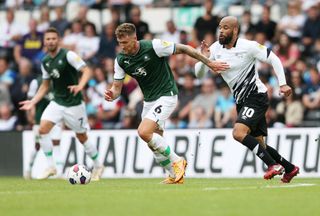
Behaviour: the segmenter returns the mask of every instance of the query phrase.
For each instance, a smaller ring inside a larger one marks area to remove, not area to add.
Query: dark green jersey
[[[166,57],[174,53],[175,46],[173,43],[169,42],[162,41],[158,39],[152,41],[148,41],[144,40],[139,41],[140,45],[140,48],[137,54],[133,56],[120,53],[117,56],[115,64],[115,73],[114,78],[117,80],[124,79],[125,73],[135,78],[139,84],[144,96],[144,100],[148,102],[156,100],[162,96],[169,96],[176,95],[178,92],[177,87]]]
[[[82,94],[80,93],[74,96],[67,87],[73,85],[78,85],[79,75],[78,69],[79,70],[85,65],[84,61],[75,53],[71,51],[64,49],[60,49],[56,56],[52,58],[50,55],[46,55],[42,61],[42,67],[43,79],[51,79],[53,87],[54,101],[59,104],[68,107],[78,105],[82,102]]]
[[[49,93],[36,104],[35,109],[35,124],[40,124],[40,120],[43,112],[52,99],[53,99],[52,89],[51,87]],[[28,98],[33,98],[36,93],[38,89],[42,82],[42,77],[38,75],[37,79],[32,80],[32,81],[30,84],[28,92]]]

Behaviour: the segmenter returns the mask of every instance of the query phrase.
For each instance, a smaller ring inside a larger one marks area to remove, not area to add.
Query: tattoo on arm
[[[188,55],[202,62],[207,65],[210,61],[207,57],[202,54],[190,46],[185,45],[181,44],[176,44],[176,50],[175,54],[179,54],[183,53]]]

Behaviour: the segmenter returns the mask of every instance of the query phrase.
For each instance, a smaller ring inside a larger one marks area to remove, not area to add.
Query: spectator
[[[180,41],[180,31],[178,30],[177,29],[173,20],[170,20],[166,22],[166,31],[162,34],[161,39],[167,41],[173,42],[175,43],[179,43]]]
[[[95,27],[95,25],[91,23],[89,23],[85,25],[84,31],[84,35],[78,39],[76,46],[76,51],[80,56],[83,60],[88,61],[91,63],[92,63],[96,60],[92,59],[94,58],[99,48],[100,39],[99,38],[97,35]]]
[[[37,31],[37,21],[34,19],[30,19],[29,24],[29,26],[30,32],[22,36],[22,38],[15,47],[14,50],[14,54],[15,60],[18,64],[22,57],[29,59],[32,63],[35,63],[36,58],[43,48],[43,33]]]
[[[48,0],[47,4],[48,4],[49,7],[53,8],[60,7],[64,7],[66,5],[67,1],[68,0]]]
[[[110,24],[105,25],[102,33],[100,37],[99,48],[97,52],[97,56],[99,60],[99,62],[104,62],[107,58],[111,58],[113,59],[116,57],[117,41],[114,33],[115,29],[115,27],[113,23],[108,23]]]
[[[91,24],[94,25],[93,23],[88,20],[88,7],[84,5],[80,5],[77,15],[75,19],[75,20],[79,20],[82,26],[82,29],[84,29],[87,24]]]
[[[290,38],[293,42],[299,42],[301,38],[302,34],[302,29],[304,25],[305,20],[305,16],[301,13],[301,5],[299,1],[297,0],[293,0],[295,1],[289,1],[288,4],[288,10],[287,14],[282,17],[278,24],[278,28],[281,32],[285,32]]]
[[[62,7],[57,7],[54,9],[56,14],[56,19],[50,23],[50,27],[52,27],[56,28],[60,35],[63,37],[65,32],[69,27],[70,23],[66,20],[64,12],[64,8]]]
[[[22,35],[26,33],[27,29],[22,25],[18,22],[15,21],[14,10],[10,8],[6,11],[6,21],[1,23],[0,32],[0,52],[2,56],[6,55],[9,59],[13,59],[13,49],[17,42],[21,39]]]
[[[42,32],[42,33],[46,31],[49,28],[50,24],[50,11],[48,7],[44,6],[45,7],[41,7],[40,12],[40,19],[37,27],[37,31]]]
[[[217,101],[215,105],[215,112],[214,117],[215,127],[218,128],[222,128],[229,127],[229,128],[233,127],[234,121],[237,117],[236,118],[235,107],[235,102],[231,93],[227,85],[224,82],[220,88],[220,94],[217,99]]]
[[[254,33],[256,29],[255,30],[255,25],[252,23],[251,18],[251,12],[248,10],[247,10],[242,14],[241,21],[240,26],[241,26],[239,35],[241,36],[239,37],[244,37],[247,32],[252,32]]]
[[[149,25],[145,22],[141,20],[141,11],[139,7],[137,6],[133,6],[130,12],[130,19],[128,21],[129,23],[133,23],[135,25],[136,29],[137,39],[139,40],[143,39],[145,34],[148,32],[149,32]]]
[[[212,0],[205,0],[204,4],[205,10],[205,14],[197,19],[195,23],[194,28],[195,34],[198,41],[199,42],[203,40],[204,39],[204,35],[208,32],[210,32],[214,35],[216,35],[217,28],[219,24],[219,18],[216,16],[212,15],[213,5],[213,4]]]
[[[188,128],[212,128],[213,125],[212,120],[204,108],[200,106],[196,106],[193,110],[193,114],[190,118],[189,125],[188,123]]]
[[[315,3],[310,5],[310,6],[307,10],[307,18],[303,28],[302,38],[302,42],[305,47],[305,51],[304,52],[305,55],[310,56],[311,52],[311,49],[314,44],[315,40],[319,37],[320,33],[320,15],[318,5],[317,7],[316,1]]]
[[[303,92],[303,96],[302,101],[303,105],[307,108],[307,112],[309,110],[319,109],[320,107],[320,81],[319,74],[316,68],[314,68],[314,67],[310,69],[310,83],[307,84]]]
[[[0,83],[6,84],[5,85],[9,88],[14,82],[14,80],[16,75],[14,71],[10,69],[9,68],[8,61],[6,57],[0,57]]]
[[[283,33],[281,33],[279,37],[279,43],[275,45],[274,50],[275,54],[279,57],[284,68],[288,71],[288,70],[291,71],[295,69],[295,64],[297,60],[298,60],[300,56],[300,52],[297,44],[291,41],[287,34]]]
[[[285,97],[285,101],[281,101],[277,106],[276,108],[276,112],[278,116],[278,121],[284,123],[286,127],[296,127],[301,126],[303,119],[304,110],[303,106],[301,102],[295,93],[294,92],[288,97]]]
[[[115,26],[117,26],[121,24],[121,18],[120,9],[113,7],[111,7],[110,10],[111,15],[111,19],[110,23],[111,23]]]
[[[276,29],[277,24],[273,21],[271,20],[270,15],[270,7],[268,6],[264,6],[263,9],[262,16],[261,18],[256,25],[256,31],[259,32],[264,32],[266,36],[268,41],[273,41],[275,35]]]
[[[17,117],[13,115],[11,110],[10,105],[6,104],[1,104],[0,107],[0,131],[10,131],[15,129],[16,121],[17,121]]]
[[[75,51],[77,42],[80,40],[83,35],[83,31],[81,22],[78,20],[74,20],[71,25],[71,32],[65,35],[62,40],[62,47],[66,48],[70,50]]]
[[[289,86],[292,86],[294,93],[299,100],[301,101],[302,99],[303,90],[305,89],[305,85],[302,78],[301,73],[298,71],[296,70],[291,72],[291,85]]]

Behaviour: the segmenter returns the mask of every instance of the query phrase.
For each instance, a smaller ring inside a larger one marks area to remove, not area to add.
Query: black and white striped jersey
[[[240,103],[244,101],[250,94],[256,92],[260,93],[264,93],[268,90],[259,78],[258,72],[256,66],[257,59],[266,63],[270,52],[270,50],[265,47],[257,42],[239,38],[231,49],[227,49],[217,41],[210,46],[210,60],[218,60],[226,62],[230,68],[220,73],[223,78],[226,82],[230,88],[234,96],[236,103]]]

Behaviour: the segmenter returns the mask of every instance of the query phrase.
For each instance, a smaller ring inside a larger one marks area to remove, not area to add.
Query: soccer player
[[[229,69],[219,72],[228,85],[232,92],[236,102],[238,117],[233,129],[233,137],[252,151],[269,167],[264,176],[265,179],[270,179],[277,175],[281,175],[285,172],[281,180],[285,183],[289,183],[293,177],[297,175],[299,171],[298,167],[289,162],[279,154],[276,150],[265,143],[264,138],[267,134],[267,125],[265,116],[268,106],[267,87],[260,81],[256,67],[256,61],[259,60],[271,64],[277,76],[280,87],[280,92],[286,97],[290,95],[292,90],[286,83],[284,71],[279,58],[270,50],[256,42],[238,38],[239,30],[239,25],[237,19],[231,16],[227,16],[220,21],[219,28],[219,40],[211,45],[209,50],[207,44],[203,41],[201,45],[201,49],[203,53],[208,55],[210,50],[210,59],[224,61],[230,65]],[[203,63],[199,62],[195,64],[195,72],[198,77],[203,76],[207,70]]]
[[[138,134],[148,145],[153,152],[155,160],[168,172],[169,176],[161,183],[170,184],[182,184],[184,180],[185,169],[187,164],[186,160],[180,157],[173,151],[170,148],[163,137],[163,130],[165,121],[175,109],[177,104],[177,95],[178,91],[171,70],[167,61],[166,57],[170,55],[184,53],[202,62],[214,70],[224,70],[228,67],[226,63],[211,61],[199,52],[188,46],[155,39],[151,41],[145,40],[137,41],[136,30],[134,25],[130,23],[124,23],[117,27],[115,33],[119,44],[122,50],[116,57],[114,69],[115,70],[114,81],[111,88],[105,91],[105,100],[110,101],[116,99],[120,95],[126,73],[135,78],[138,82],[144,96],[144,102],[142,114],[142,120],[138,128]]]
[[[92,73],[90,69],[82,59],[74,52],[59,47],[59,34],[55,28],[50,28],[45,31],[44,38],[44,44],[47,49],[47,55],[43,58],[41,66],[43,80],[35,96],[30,100],[20,102],[21,105],[20,110],[29,110],[43,98],[47,93],[50,87],[50,80],[52,81],[53,87],[54,98],[45,109],[41,117],[39,132],[40,136],[40,143],[48,162],[48,167],[41,178],[47,178],[50,176],[55,175],[57,171],[54,165],[52,154],[52,145],[49,133],[55,124],[62,122],[76,133],[76,137],[83,145],[86,153],[90,156],[93,161],[94,167],[92,174],[92,180],[99,180],[103,172],[104,168],[98,159],[98,152],[96,146],[92,144],[88,138],[87,133],[89,126],[84,103],[82,97],[81,90],[83,89],[90,78]],[[79,81],[79,70],[82,74]]]
[[[40,148],[39,137],[39,129],[40,119],[43,112],[49,103],[53,98],[53,94],[50,92],[38,102],[35,107],[35,110],[30,110],[29,114],[34,120],[33,131],[34,135],[35,145],[30,154],[30,158],[28,166],[24,177],[27,179],[32,179],[32,170],[34,163],[35,159]],[[60,144],[62,129],[60,125],[55,125],[50,132],[50,135],[53,146],[53,155],[55,160],[55,164],[57,168],[57,177],[62,178],[63,166],[60,155]],[[42,81],[42,77],[39,76],[31,81],[27,95],[31,99],[35,95]]]

